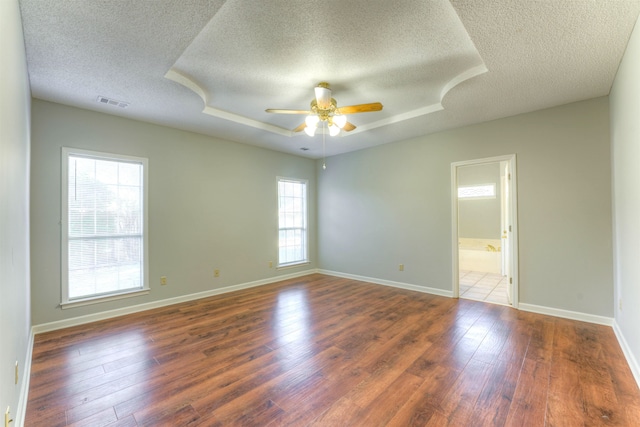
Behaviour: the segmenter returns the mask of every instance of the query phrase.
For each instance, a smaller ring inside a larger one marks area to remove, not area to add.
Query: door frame
[[[452,256],[453,298],[459,298],[459,244],[458,215],[458,199],[457,192],[458,184],[457,173],[459,167],[492,163],[508,162],[509,167],[509,172],[511,176],[509,190],[511,225],[510,235],[511,241],[509,258],[511,266],[511,276],[510,280],[512,303],[512,308],[518,308],[519,304],[519,288],[518,284],[519,280],[518,257],[517,192],[516,154],[507,155],[478,159],[455,162],[451,163],[451,191],[452,213],[451,217],[452,237]]]

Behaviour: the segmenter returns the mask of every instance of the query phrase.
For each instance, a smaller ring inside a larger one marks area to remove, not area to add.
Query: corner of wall
[[[614,332],[623,352],[628,363],[632,373],[639,388],[640,388],[640,364],[633,354],[616,320],[614,318],[613,328]]]

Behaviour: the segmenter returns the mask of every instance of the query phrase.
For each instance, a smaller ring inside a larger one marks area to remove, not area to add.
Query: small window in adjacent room
[[[147,209],[146,196],[147,174],[147,159],[73,149],[63,148],[62,157],[62,307],[91,303],[148,292],[147,265]]]
[[[496,184],[481,184],[483,185],[461,186],[458,187],[458,199],[481,199],[496,198]]]
[[[279,224],[279,244],[278,267],[284,267],[308,262],[307,205],[307,181],[298,179],[278,178],[278,202]]]

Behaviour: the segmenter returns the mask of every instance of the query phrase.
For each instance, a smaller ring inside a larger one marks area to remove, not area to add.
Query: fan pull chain
[[[322,166],[323,170],[326,170],[326,166],[325,159],[326,158],[325,151],[325,127],[323,124],[323,131],[322,136],[323,134],[323,141],[322,139],[323,145],[323,164]]]

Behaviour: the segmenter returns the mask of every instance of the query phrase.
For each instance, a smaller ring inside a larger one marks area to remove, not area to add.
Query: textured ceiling
[[[21,0],[29,72],[33,97],[178,128],[309,157],[322,157],[322,137],[289,132],[303,121],[304,116],[267,114],[265,108],[308,109],[317,82],[329,81],[339,106],[381,101],[384,111],[349,116],[358,129],[326,140],[327,156],[608,94],[615,74],[640,8],[640,0],[403,0],[300,1],[182,0]],[[99,95],[130,103],[126,109],[97,102]]]

